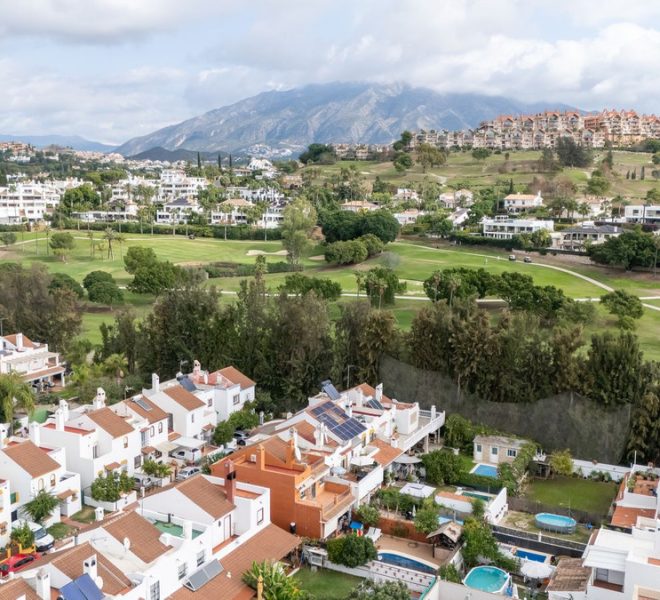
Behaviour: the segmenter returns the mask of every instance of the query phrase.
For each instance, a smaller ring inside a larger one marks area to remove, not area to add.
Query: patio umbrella
[[[521,573],[531,579],[543,579],[548,578],[552,574],[553,570],[552,566],[548,564],[535,561],[525,561],[521,567]]]

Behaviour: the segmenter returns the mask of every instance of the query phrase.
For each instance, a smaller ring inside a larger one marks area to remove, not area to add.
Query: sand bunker
[[[282,250],[274,252],[267,252],[260,250],[255,250],[253,249],[246,252],[247,256],[269,255],[278,256],[284,256],[288,255],[286,250]]]

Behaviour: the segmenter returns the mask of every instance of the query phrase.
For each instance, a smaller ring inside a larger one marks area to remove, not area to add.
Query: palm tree
[[[35,399],[33,391],[30,385],[16,372],[9,373],[0,375],[0,407],[2,411],[5,422],[12,423],[14,414],[16,408],[22,409],[29,414],[34,410]]]
[[[49,237],[51,229],[49,225],[47,225],[44,229],[45,234],[46,238],[46,254],[48,257],[49,253]]]
[[[90,230],[87,235],[90,241],[90,254],[93,261],[95,257],[95,247],[94,236],[94,232]]]
[[[295,600],[301,597],[301,591],[297,586],[295,580],[287,576],[281,563],[275,562],[264,561],[261,563],[253,562],[251,568],[243,574],[242,580],[254,590],[258,590],[258,595],[265,600]]]
[[[59,504],[60,500],[42,488],[34,498],[26,503],[23,508],[33,522],[41,523],[51,516]]]
[[[361,288],[364,288],[364,285],[366,277],[365,273],[358,271],[357,270],[354,274],[356,279],[357,291],[357,297],[359,300]]]
[[[119,386],[128,366],[127,360],[124,354],[114,353],[107,357],[103,362],[102,368],[107,374],[115,377],[117,385]]]
[[[104,232],[102,237],[107,243],[108,253],[106,257],[113,260],[114,258],[113,248],[112,245],[113,241],[117,240],[118,235],[112,228],[108,227]]]

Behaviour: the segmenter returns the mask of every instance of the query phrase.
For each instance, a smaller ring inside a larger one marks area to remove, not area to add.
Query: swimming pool
[[[378,554],[378,560],[381,562],[425,573],[434,575],[437,573],[437,569],[427,564],[421,562],[409,557],[397,554],[384,552]]]
[[[493,478],[497,478],[498,474],[497,467],[490,465],[482,464],[478,464],[473,468],[474,469],[470,472],[477,475],[484,476]]]
[[[481,494],[477,492],[467,491],[463,491],[460,495],[471,497],[473,498],[482,500],[487,503],[491,501],[492,497],[485,494]]]
[[[577,524],[576,520],[570,517],[549,513],[538,513],[535,517],[535,523],[538,528],[561,533],[573,533]]]
[[[538,553],[528,550],[518,548],[514,551],[514,555],[520,558],[542,563],[545,563],[547,559],[547,555]]]
[[[502,593],[508,587],[510,580],[509,574],[505,571],[499,568],[491,566],[481,566],[472,568],[463,581],[463,584],[471,588],[491,593]]]

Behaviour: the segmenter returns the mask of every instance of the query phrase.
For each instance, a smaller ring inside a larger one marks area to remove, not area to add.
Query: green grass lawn
[[[71,516],[72,521],[77,521],[81,523],[88,524],[92,523],[95,519],[95,511],[94,507],[83,505],[82,509],[78,512]]]
[[[600,482],[579,478],[560,478],[544,480],[536,479],[529,484],[526,494],[526,498],[547,505],[574,509],[601,515],[606,515],[616,492],[617,486],[614,482]]]
[[[65,538],[73,534],[74,528],[71,526],[61,522],[55,524],[48,528],[48,532],[57,540]]]
[[[308,592],[319,600],[345,600],[352,590],[362,581],[360,578],[333,571],[322,569],[313,572],[307,567],[302,567],[293,577],[301,589]]]

